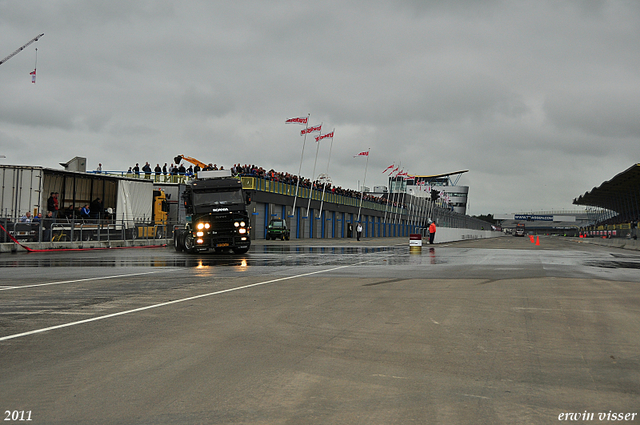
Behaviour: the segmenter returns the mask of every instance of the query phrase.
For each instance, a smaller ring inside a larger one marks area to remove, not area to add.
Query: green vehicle
[[[268,225],[267,229],[266,240],[274,239],[290,240],[290,231],[287,227],[286,221],[282,219],[272,219]]]

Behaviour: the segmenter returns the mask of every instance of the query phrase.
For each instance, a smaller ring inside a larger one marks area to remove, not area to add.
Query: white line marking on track
[[[483,396],[468,394],[461,393],[459,394],[466,397],[470,397],[484,399],[491,399],[488,397]]]
[[[96,280],[111,279],[125,277],[139,276],[144,275],[156,273],[160,272],[160,270],[154,271],[137,273],[120,275],[109,276],[88,278],[64,281],[53,282],[38,284],[20,286],[4,287],[0,287],[0,291],[15,289],[22,289],[54,285],[92,281]],[[164,269],[162,271],[174,271],[178,269],[168,270]]]
[[[58,325],[7,336],[0,337],[0,342],[8,340],[45,332],[92,322],[111,318],[157,308],[216,295],[232,292],[297,278],[333,271],[373,261],[367,260],[355,264],[336,267],[329,269],[300,274],[266,281],[218,291],[180,299],[119,312],[106,315]]]

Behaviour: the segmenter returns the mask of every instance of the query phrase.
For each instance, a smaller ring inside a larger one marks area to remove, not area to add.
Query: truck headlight
[[[197,239],[196,242],[198,244],[203,244],[204,240],[203,242],[203,239]]]
[[[200,231],[199,230],[196,234],[197,237],[202,237],[204,236],[204,232]]]
[[[204,223],[198,223],[196,227],[199,231],[200,230],[204,229]]]
[[[240,234],[245,234],[247,230],[246,228],[240,228],[239,231]]]
[[[241,227],[245,227],[245,225],[246,225],[244,221],[241,221],[240,224]]]
[[[240,223],[238,222],[234,222],[234,226],[237,227],[241,226],[240,225]]]

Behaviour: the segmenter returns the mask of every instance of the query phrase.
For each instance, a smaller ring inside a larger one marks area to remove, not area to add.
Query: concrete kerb
[[[326,238],[294,239],[287,241],[268,241],[263,239],[253,240],[252,245],[272,245],[291,244],[321,246],[341,245],[374,246],[409,246],[409,236],[397,237],[363,238],[359,241],[354,238]],[[49,242],[25,242],[24,245],[32,249],[89,249],[135,247],[154,245],[172,245],[173,239],[138,239],[125,241],[119,240],[103,241]],[[474,239],[480,239],[504,236],[503,232],[464,229],[444,228],[440,227],[436,233],[435,244]],[[27,252],[24,248],[14,243],[0,243],[0,253]],[[427,245],[428,237],[424,237],[423,247]]]
[[[631,239],[621,238],[616,238],[606,239],[594,237],[595,238],[572,238],[575,242],[580,243],[587,243],[604,246],[613,247],[630,250],[640,250],[640,241]]]
[[[138,239],[136,240],[87,241],[65,242],[25,242],[23,245],[35,250],[45,250],[49,249],[53,250],[70,249],[101,249],[112,248],[139,247],[160,245],[173,244],[173,239],[152,239],[148,241],[145,239]],[[24,247],[12,242],[8,243],[0,243],[0,253],[28,252]]]

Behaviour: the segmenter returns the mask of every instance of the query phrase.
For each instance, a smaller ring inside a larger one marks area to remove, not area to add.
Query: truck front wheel
[[[191,253],[195,252],[195,240],[192,234],[189,231],[184,237],[184,247],[185,251]]]
[[[181,252],[184,249],[182,240],[181,235],[180,233],[176,231],[174,234],[174,247],[177,252]]]

